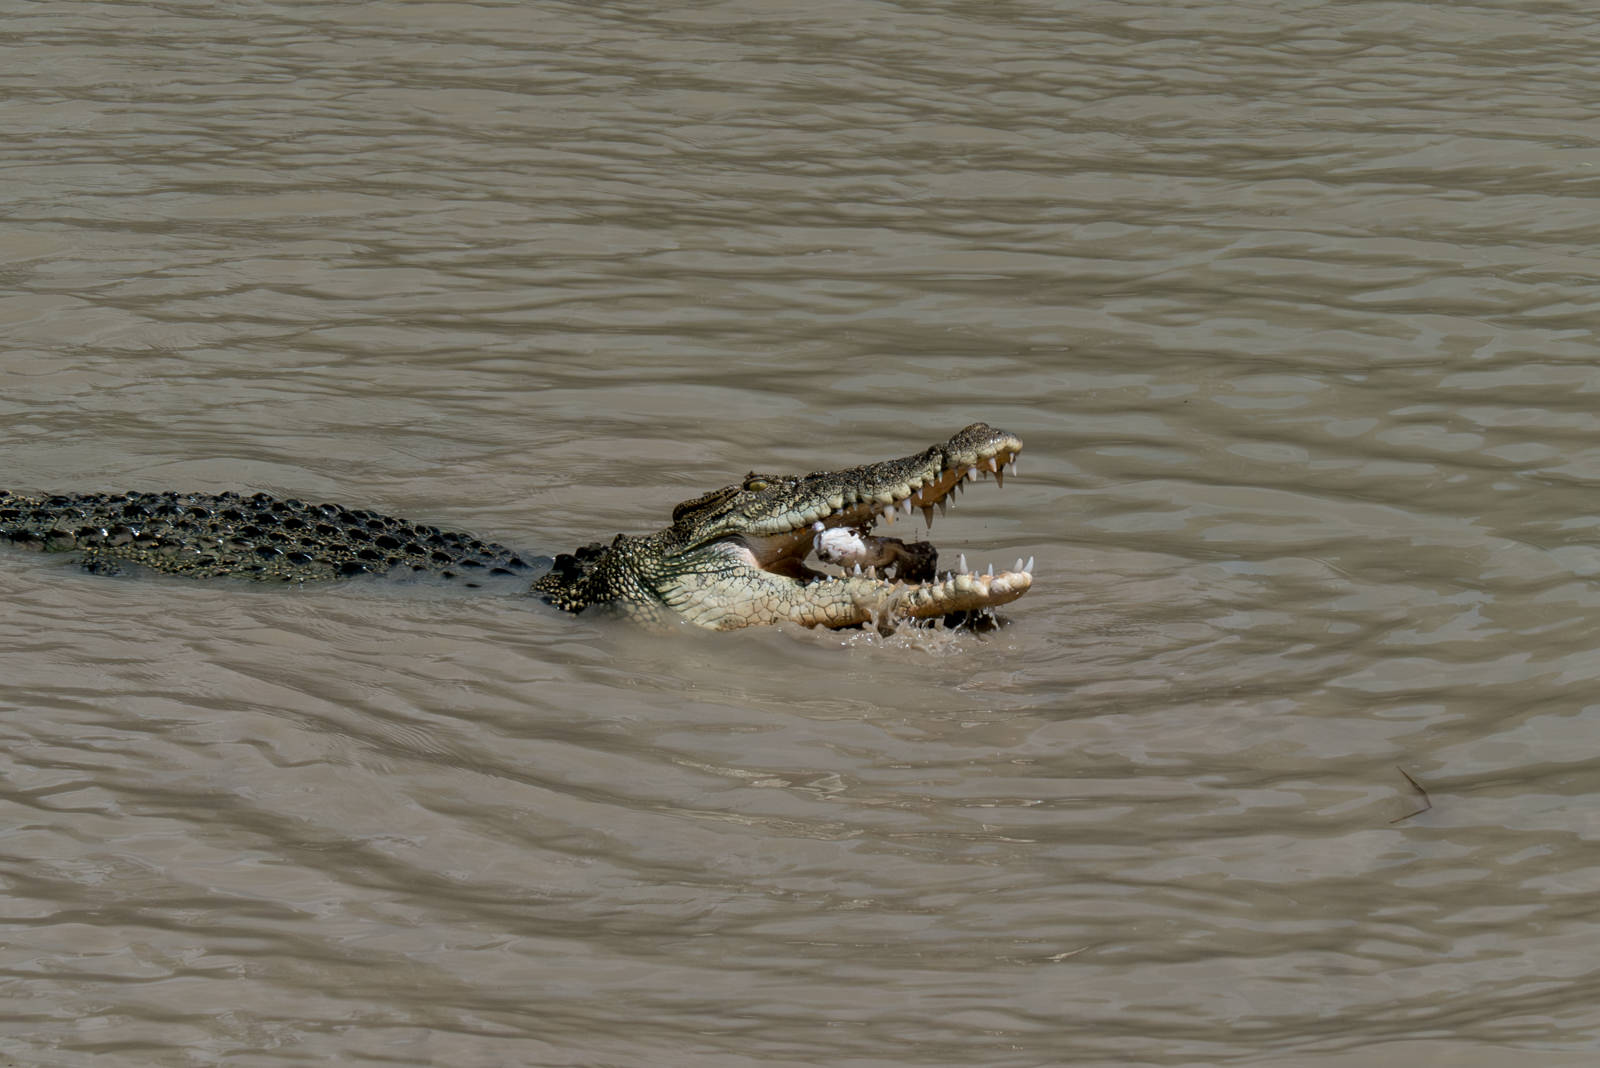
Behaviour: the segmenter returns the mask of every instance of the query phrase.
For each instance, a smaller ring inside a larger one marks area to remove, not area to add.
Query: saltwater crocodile
[[[143,569],[196,578],[231,576],[281,582],[323,581],[365,575],[438,577],[472,586],[498,585],[534,595],[571,613],[604,606],[649,623],[682,620],[716,630],[785,622],[837,628],[909,618],[969,617],[1020,597],[1031,585],[1032,560],[999,572],[940,571],[932,544],[873,535],[874,527],[920,508],[928,526],[968,480],[1012,472],[1023,443],[1012,434],[978,423],[915,455],[841,470],[796,476],[751,473],[742,481],[677,505],[667,528],[645,536],[622,535],[545,561],[494,543],[371,512],[266,495],[145,493],[27,496],[0,491],[0,540],[25,549],[78,553],[84,568],[101,574]]]

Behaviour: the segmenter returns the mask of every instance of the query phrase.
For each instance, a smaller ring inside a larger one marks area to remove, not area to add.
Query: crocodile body
[[[529,593],[572,613],[604,607],[653,624],[681,620],[718,630],[785,622],[836,627],[978,613],[1020,597],[1031,586],[1031,565],[991,575],[938,573],[937,552],[929,543],[874,536],[875,526],[920,508],[928,523],[969,480],[993,474],[999,482],[1022,448],[1016,436],[976,423],[914,456],[836,471],[794,476],[750,474],[743,481],[677,505],[670,526],[650,535],[617,537],[547,561],[477,538],[371,512],[266,495],[146,493],[29,496],[0,492],[0,541],[28,550],[77,553],[86,570],[105,573],[144,569],[195,578],[233,577],[276,582],[315,582],[375,574],[391,578],[430,577]]]
[[[21,548],[52,552],[77,551],[86,570],[109,575],[141,568],[196,578],[240,577],[264,581],[313,582],[370,574],[395,576],[425,573],[448,579],[524,575],[530,580],[538,570],[534,563],[507,547],[376,513],[265,495],[146,493],[67,495],[26,497],[0,492],[0,537]]]

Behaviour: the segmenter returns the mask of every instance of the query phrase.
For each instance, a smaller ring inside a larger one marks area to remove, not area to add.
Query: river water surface
[[[1178,1065],[1591,1065],[1600,1046],[1600,504],[1596,19],[1585,4],[1263,3],[134,3],[12,3],[0,43],[0,481],[8,490],[261,490],[382,510],[544,552],[663,524],[674,503],[757,470],[806,471],[910,454],[981,418],[1025,439],[1019,478],[970,491],[932,536],[976,564],[1036,556],[1035,586],[994,634],[652,633],[515,600],[353,586],[292,590],[95,578],[43,557],[0,553],[0,1056],[13,1065],[899,1066]]]

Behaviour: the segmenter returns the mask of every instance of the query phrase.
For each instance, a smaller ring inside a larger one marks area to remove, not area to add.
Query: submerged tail
[[[323,581],[367,574],[395,577],[436,576],[473,586],[504,583],[516,576],[536,577],[549,561],[522,555],[505,546],[376,513],[265,495],[148,493],[23,496],[0,491],[0,543],[43,552],[78,552],[87,570],[115,573],[130,565],[193,578],[231,577],[284,582]]]

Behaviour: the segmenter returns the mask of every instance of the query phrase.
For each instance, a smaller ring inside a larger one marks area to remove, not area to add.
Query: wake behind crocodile
[[[653,534],[615,536],[548,559],[493,542],[376,512],[265,494],[151,492],[27,495],[0,491],[0,540],[25,550],[73,554],[85,570],[99,574],[154,572],[190,578],[301,584],[378,577],[391,581],[437,580],[471,589],[533,596],[571,613],[604,608],[647,623],[685,622],[720,630],[787,622],[836,628],[873,624],[883,631],[904,620],[972,621],[1021,596],[1032,586],[1032,560],[995,574],[968,572],[962,555],[957,570],[939,570],[939,552],[930,542],[875,535],[874,530],[920,508],[928,528],[970,480],[1013,473],[1023,443],[1016,436],[978,422],[915,455],[845,469],[800,475],[748,474],[744,480],[677,505],[670,525]]]

